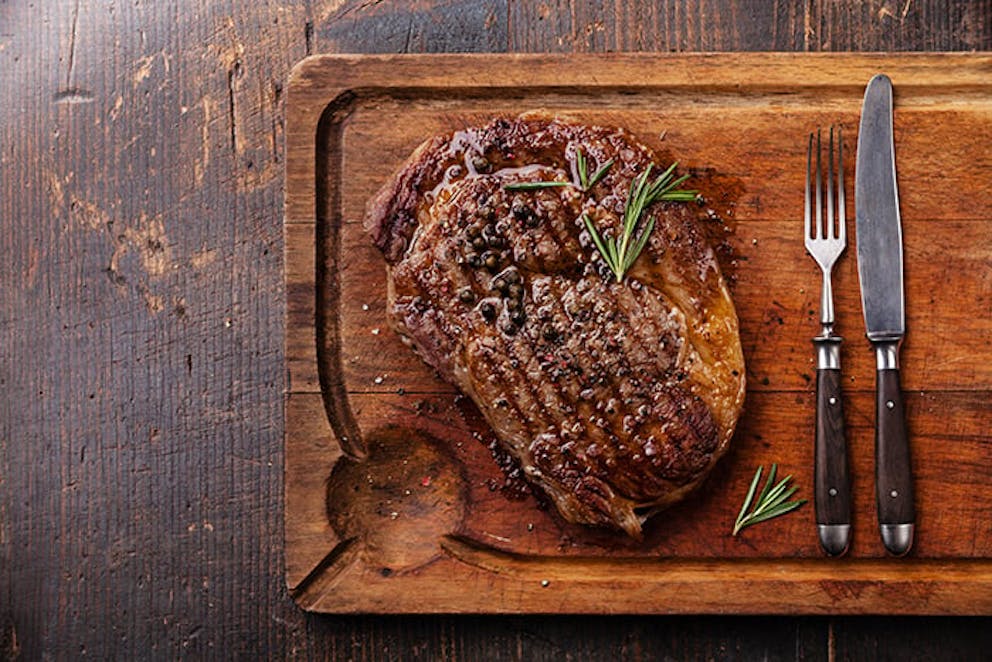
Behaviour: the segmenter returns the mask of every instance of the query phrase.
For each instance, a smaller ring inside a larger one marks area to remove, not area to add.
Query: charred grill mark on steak
[[[648,210],[657,223],[648,245],[623,283],[617,283],[591,242],[579,216],[587,212],[606,233],[619,229],[630,182],[654,160],[653,153],[621,130],[526,115],[426,141],[370,203],[366,226],[389,264],[391,323],[428,364],[474,399],[502,445],[519,462],[529,481],[542,488],[569,521],[613,526],[639,537],[642,513],[663,508],[697,486],[726,448],[743,401],[744,371],[733,307],[713,256],[685,205],[659,202]],[[574,155],[581,148],[591,173],[611,158],[615,163],[590,191],[581,191]],[[508,191],[507,183],[570,180],[572,186]]]

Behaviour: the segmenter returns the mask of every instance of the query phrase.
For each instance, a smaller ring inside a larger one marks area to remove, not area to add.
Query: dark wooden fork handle
[[[821,545],[830,556],[843,555],[849,546],[851,515],[851,489],[844,420],[839,361],[840,337],[828,337],[814,339],[818,355],[815,451],[815,511]]]

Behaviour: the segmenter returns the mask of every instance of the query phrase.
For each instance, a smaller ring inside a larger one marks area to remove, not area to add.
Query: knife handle
[[[876,499],[881,538],[887,550],[898,557],[906,554],[912,546],[915,521],[915,509],[909,440],[901,389],[898,361],[898,344],[880,344],[876,346],[878,364],[876,390],[876,434],[875,438],[876,466]]]
[[[831,556],[842,556],[849,547],[851,514],[851,495],[841,388],[840,355],[841,338],[836,336],[814,338],[818,356],[815,449],[815,487],[814,491],[817,528],[822,548]]]

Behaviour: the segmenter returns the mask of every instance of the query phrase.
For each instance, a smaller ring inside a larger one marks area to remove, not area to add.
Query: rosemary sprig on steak
[[[690,176],[674,177],[677,162],[674,163],[649,185],[648,181],[653,167],[650,163],[643,172],[632,181],[625,206],[622,230],[618,237],[602,237],[587,214],[582,213],[582,219],[603,259],[616,277],[617,282],[622,282],[625,274],[630,268],[643,250],[654,227],[654,218],[649,218],[646,224],[638,231],[642,215],[647,207],[659,201],[693,201],[696,197],[697,191],[676,188]]]
[[[612,158],[603,163],[593,174],[590,179],[587,175],[587,163],[584,155],[578,147],[576,150],[576,164],[581,186],[584,191],[590,190],[607,172],[614,163],[614,159]]]
[[[572,182],[553,180],[548,181],[519,182],[507,184],[503,188],[508,191],[525,191],[559,187],[572,186]]]

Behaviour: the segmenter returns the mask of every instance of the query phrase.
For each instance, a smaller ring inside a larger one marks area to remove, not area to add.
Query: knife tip
[[[891,79],[887,75],[883,73],[879,73],[873,76],[869,82],[868,86],[878,85],[882,85],[886,86],[890,88],[892,87]]]

